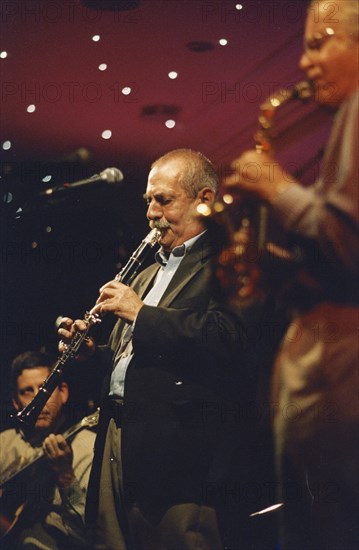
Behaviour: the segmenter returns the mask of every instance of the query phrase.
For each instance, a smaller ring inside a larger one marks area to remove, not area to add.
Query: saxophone
[[[48,376],[31,402],[15,416],[16,421],[23,425],[33,427],[41,411],[58,384],[64,369],[68,362],[74,358],[78,353],[81,345],[85,342],[91,328],[102,321],[101,316],[96,313],[94,314],[89,311],[85,313],[83,321],[87,328],[82,332],[77,332],[58,359]],[[150,231],[133,253],[128,261],[114,279],[119,282],[129,285],[140,268],[151,249],[158,243],[161,236],[161,231],[155,228]]]
[[[235,308],[240,308],[265,295],[268,281],[264,281],[263,272],[263,264],[271,263],[275,257],[280,262],[292,262],[292,256],[290,252],[268,241],[268,208],[264,203],[260,203],[252,198],[245,197],[238,202],[232,195],[224,194],[221,201],[216,202],[211,208],[201,209],[200,214],[219,220],[219,224],[225,225],[227,229],[225,242],[217,257],[214,269],[214,274],[220,286],[225,293],[229,304]],[[271,151],[273,147],[273,139],[275,135],[275,115],[278,109],[289,101],[298,99],[304,101],[310,98],[313,94],[311,83],[302,80],[291,89],[281,89],[271,95],[261,104],[258,119],[258,128],[254,136],[256,149],[258,153]]]

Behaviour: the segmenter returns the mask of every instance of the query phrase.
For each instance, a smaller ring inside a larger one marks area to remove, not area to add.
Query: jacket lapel
[[[165,307],[169,307],[176,297],[195,275],[207,265],[211,252],[211,248],[206,234],[205,234],[197,240],[193,246],[190,253],[186,254],[158,304],[160,306]]]
[[[146,292],[151,286],[154,279],[159,268],[158,263],[148,266],[144,272],[145,276],[141,275],[134,281],[133,288],[140,298],[143,298]],[[114,352],[114,356],[118,353],[122,345],[124,335],[124,331],[128,329],[129,325],[123,320],[118,320],[110,336],[109,343]],[[115,368],[115,364],[114,362],[113,368]]]
[[[156,264],[151,265],[147,268],[145,272],[145,276],[140,276],[138,282],[137,280],[133,286],[133,288],[138,295],[142,299],[146,292],[152,285],[155,277],[158,271],[160,266],[156,263]]]

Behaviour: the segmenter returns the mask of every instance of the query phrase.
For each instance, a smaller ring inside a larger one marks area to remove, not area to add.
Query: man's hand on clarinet
[[[58,347],[60,353],[64,353],[74,337],[77,333],[81,333],[85,332],[86,328],[86,324],[84,320],[79,320],[73,321],[71,318],[63,317],[58,332],[60,339]],[[80,348],[79,352],[75,358],[80,361],[84,361],[90,358],[93,354],[96,348],[95,341],[90,337],[86,337],[83,343]]]
[[[139,311],[144,304],[132,288],[118,281],[113,280],[100,287],[100,294],[95,306],[92,309],[90,313],[97,313],[101,314],[110,312],[129,323],[133,323]]]

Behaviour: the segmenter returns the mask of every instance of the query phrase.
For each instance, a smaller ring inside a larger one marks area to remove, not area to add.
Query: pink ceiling
[[[10,139],[12,148],[1,152],[2,163],[20,162],[27,159],[49,163],[76,158],[76,151],[86,149],[89,163],[101,169],[115,165],[125,172],[138,165],[145,167],[160,154],[177,147],[192,147],[208,155],[220,169],[244,149],[252,146],[260,103],[275,89],[289,86],[303,78],[296,64],[300,55],[306,2],[298,0],[242,0],[243,9],[236,9],[236,0],[141,0],[137,9],[121,11],[105,11],[89,8],[83,0],[28,0],[16,2],[3,1],[1,18],[2,34],[0,50],[9,53],[0,63],[2,74],[2,104],[1,143]],[[293,104],[278,115],[278,125],[284,132],[281,147],[296,168],[315,155],[325,127],[326,119],[319,113],[307,119],[305,115],[313,111],[313,104],[303,108]],[[141,116],[143,108],[150,105],[178,107],[176,116],[163,115]],[[199,41],[209,42],[214,48],[203,52],[189,51],[187,44]],[[170,130],[164,124],[167,118],[174,118],[176,126]],[[112,137],[107,140],[101,139],[101,132],[112,130]],[[121,93],[123,86],[130,86],[133,92],[127,96]],[[172,81],[168,76],[169,71],[176,71],[179,77]],[[29,104],[37,106],[33,113],[26,112]],[[97,68],[102,62],[108,65],[104,72]],[[218,43],[223,37],[229,42],[225,47]],[[98,43],[91,40],[94,34],[101,35]],[[127,2],[119,0],[117,4],[123,7]]]

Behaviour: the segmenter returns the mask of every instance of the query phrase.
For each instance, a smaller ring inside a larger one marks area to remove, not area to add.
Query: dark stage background
[[[8,390],[9,367],[13,358],[22,351],[45,349],[57,358],[57,324],[60,316],[68,315],[81,319],[85,312],[94,305],[101,285],[114,277],[147,232],[148,228],[142,196],[147,174],[126,174],[126,189],[121,187],[111,188],[101,186],[69,191],[59,198],[50,199],[39,196],[38,173],[42,165],[33,163],[30,171],[29,166],[25,183],[31,190],[30,194],[24,190],[17,179],[13,188],[17,187],[17,193],[11,204],[2,203],[1,227],[1,314],[0,325],[1,359],[1,425],[7,425],[9,409]],[[80,365],[66,370],[71,387],[72,401],[81,413],[86,411],[86,404],[97,400],[99,387],[96,379],[90,380]],[[70,172],[75,181],[91,175],[87,167],[68,165],[57,166],[59,186]],[[109,315],[103,321],[97,330],[97,341],[105,343],[114,320]],[[33,179],[31,173],[37,173]]]

